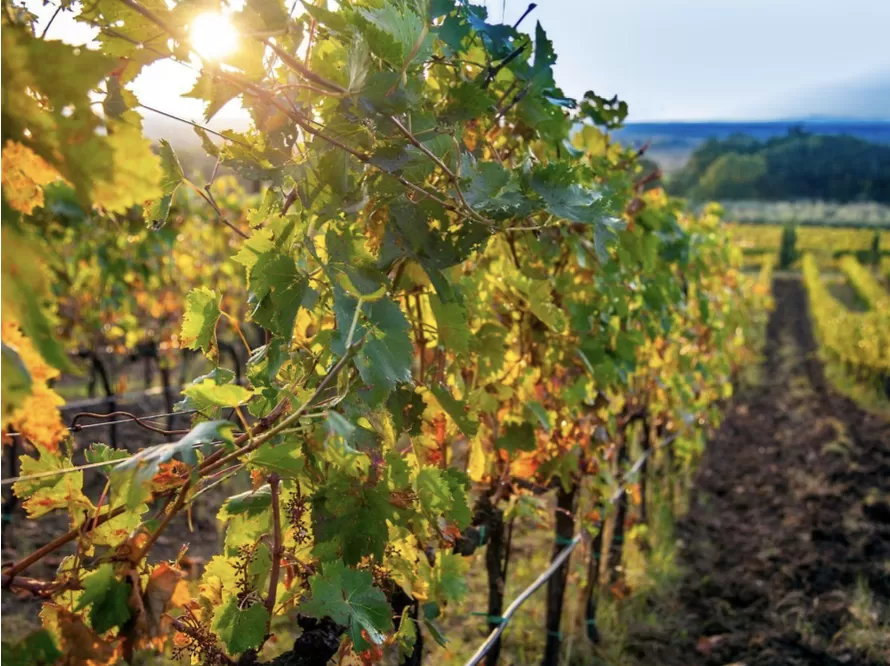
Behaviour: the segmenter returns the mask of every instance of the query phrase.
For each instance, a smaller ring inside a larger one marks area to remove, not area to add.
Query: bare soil
[[[854,589],[868,587],[876,609],[890,601],[890,423],[835,392],[827,383],[817,355],[804,292],[798,280],[777,280],[774,287],[777,306],[768,325],[763,384],[734,400],[717,435],[709,445],[694,482],[689,511],[678,525],[684,574],[677,593],[656,610],[663,621],[657,630],[634,628],[629,646],[640,664],[724,666],[872,665],[890,663],[890,625],[864,636],[867,640],[852,641],[849,628],[862,620]]]

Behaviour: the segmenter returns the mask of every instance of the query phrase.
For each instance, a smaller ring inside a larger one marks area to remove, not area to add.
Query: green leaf
[[[242,243],[239,252],[232,257],[233,260],[245,266],[249,273],[261,256],[272,251],[275,247],[275,243],[273,239],[273,231],[268,228],[259,228],[254,231],[251,236]]]
[[[127,490],[126,502],[131,509],[145,501],[150,494],[149,482],[159,470],[160,464],[170,460],[177,455],[188,465],[193,466],[197,464],[197,455],[196,450],[201,444],[206,446],[219,441],[231,443],[233,423],[221,420],[200,423],[178,441],[154,446],[142,450],[116,466],[111,475],[112,487],[120,491]]]
[[[250,300],[254,307],[250,317],[260,325],[289,342],[292,337],[295,320],[300,307],[306,301],[314,296],[314,291],[309,288],[308,280],[298,269],[292,257],[276,251],[272,251],[258,256],[249,273],[251,295]]]
[[[589,90],[585,95],[580,107],[581,114],[591,119],[595,124],[604,126],[608,129],[615,129],[621,127],[628,113],[628,105],[616,96],[610,99],[599,96]]]
[[[416,622],[406,608],[402,614],[398,630],[396,634],[396,641],[400,658],[403,661],[412,655],[417,638],[417,631]]]
[[[361,323],[356,327],[353,337],[353,343],[366,334],[366,338],[356,356],[356,364],[362,379],[368,388],[371,402],[381,402],[398,383],[410,382],[414,350],[409,334],[410,326],[398,305],[388,298],[383,298],[377,301],[362,304],[362,311],[365,315],[365,323]],[[359,302],[339,289],[335,289],[335,302],[334,306],[338,327],[338,352],[343,353],[346,340]]]
[[[216,76],[204,68],[199,76],[193,88],[182,96],[207,101],[204,112],[204,119],[209,122],[226,104],[241,93],[239,86],[222,77]]]
[[[466,475],[456,470],[442,470],[436,467],[426,466],[421,468],[414,480],[414,489],[417,494],[421,509],[430,520],[437,521],[440,517],[450,521],[461,527],[467,526],[472,518],[466,496],[466,485],[468,481]]]
[[[208,419],[212,419],[220,414],[220,408],[209,402],[196,400],[194,397],[186,397],[175,405],[175,409],[182,411],[188,411],[193,410],[206,414]],[[200,385],[206,381],[210,381],[217,385],[223,385],[232,383],[235,377],[234,372],[226,368],[216,367],[208,373],[194,379],[189,386]]]
[[[275,445],[266,444],[255,451],[248,460],[248,464],[253,467],[257,467],[272,472],[276,472],[283,478],[298,478],[305,467],[305,461],[302,450],[303,442],[296,437]]]
[[[544,406],[538,401],[530,401],[526,403],[526,408],[539,422],[544,429],[549,432],[552,426],[550,421],[550,417]]]
[[[242,514],[253,515],[265,512],[271,505],[271,487],[267,484],[257,489],[244,492],[226,499],[221,508],[220,520],[226,521],[229,517]]]
[[[424,619],[424,625],[429,633],[438,644],[443,647],[448,643],[442,631],[430,618],[426,617]]]
[[[397,508],[390,503],[390,491],[384,485],[370,486],[362,479],[354,479],[343,474],[329,478],[328,483],[317,490],[311,499],[312,513],[312,527],[316,540],[316,554],[331,558],[339,555],[348,566],[357,564],[365,557],[371,555],[382,561],[388,538],[387,530],[380,528],[389,519],[396,515]]]
[[[72,468],[74,464],[69,456],[41,451],[38,458],[23,455],[20,459],[20,475],[25,476],[49,473],[57,473],[41,478],[17,481],[13,487],[16,496],[21,498],[30,519],[38,518],[54,510],[61,509],[77,514],[83,511],[93,511],[94,507],[82,491],[83,483],[83,471],[60,472]]]
[[[128,604],[130,593],[130,585],[117,579],[112,563],[101,564],[93,573],[86,576],[83,580],[83,591],[74,610],[80,611],[89,606],[90,610],[89,619],[93,629],[100,634],[110,629],[124,625],[129,619],[131,614]]]
[[[2,380],[2,412],[3,418],[5,422],[31,393],[32,382],[31,377],[19,354],[14,348],[2,343]]]
[[[510,452],[521,451],[533,451],[536,447],[535,428],[529,423],[525,422],[520,424],[508,424],[503,429],[503,434],[495,440],[495,445]]]
[[[198,403],[222,407],[235,407],[247,402],[252,397],[253,392],[237,384],[228,384],[218,385],[211,379],[206,379],[198,384],[192,384],[183,390],[184,395]]]
[[[32,342],[45,361],[61,370],[69,369],[71,365],[61,344],[55,327],[45,308],[45,300],[50,297],[49,286],[46,281],[45,249],[41,247],[36,238],[25,234],[16,227],[21,216],[9,206],[4,198],[2,202],[2,262],[2,281],[3,316],[18,321],[23,332]]]
[[[448,513],[448,518],[460,528],[463,529],[469,525],[472,519],[472,512],[468,500],[467,493],[470,487],[470,480],[467,474],[455,468],[449,468],[444,471],[444,478],[449,488],[452,499],[452,503]]]
[[[472,333],[469,324],[466,309],[462,304],[456,301],[445,303],[436,295],[431,295],[430,304],[437,323],[437,334],[440,344],[448,350],[457,353],[468,353],[470,338]]]
[[[85,459],[88,464],[105,463],[109,463],[126,458],[130,455],[126,449],[115,449],[103,443],[93,443],[85,452]],[[106,472],[110,474],[110,470],[106,468]]]
[[[464,81],[449,89],[448,96],[448,104],[440,119],[446,123],[456,123],[476,119],[490,112],[496,101],[492,95],[474,82]]]
[[[189,349],[201,349],[207,357],[214,361],[218,359],[218,347],[216,331],[216,326],[221,315],[220,308],[221,299],[215,292],[205,287],[200,287],[190,291],[186,301],[184,317],[181,331],[182,345]]]
[[[518,216],[526,216],[532,212],[533,206],[521,191],[519,181],[515,174],[496,162],[477,162],[465,176],[468,186],[464,192],[465,198],[472,208],[483,215],[495,219],[505,219]]]
[[[387,404],[393,420],[393,426],[397,433],[405,431],[410,435],[418,435],[422,433],[423,414],[425,406],[422,396],[409,387],[399,387],[390,395]]]
[[[45,629],[40,629],[29,634],[18,642],[13,644],[4,641],[2,645],[2,655],[6,666],[51,666],[56,663],[63,654],[56,645],[49,631]]]
[[[159,142],[162,173],[161,188],[161,196],[152,202],[148,210],[148,217],[154,228],[158,228],[164,225],[168,217],[173,198],[178,188],[185,179],[182,167],[170,144],[162,138]]]
[[[610,212],[611,202],[602,192],[585,187],[578,183],[578,174],[570,167],[560,162],[548,165],[535,167],[532,174],[531,183],[532,187],[543,199],[549,212],[556,216],[576,223],[595,224],[602,222]]]
[[[430,586],[432,598],[448,602],[458,602],[466,596],[467,590],[467,582],[466,577],[469,566],[467,561],[463,556],[450,553],[439,552],[431,574]]]
[[[265,29],[269,31],[277,31],[286,29],[290,20],[289,14],[282,0],[247,0],[247,6],[258,14],[262,19]]]
[[[479,422],[469,417],[470,407],[464,402],[454,398],[447,387],[443,385],[431,385],[430,390],[433,394],[440,405],[452,419],[464,435],[468,438],[472,438],[478,432]]]
[[[323,565],[322,572],[316,574],[310,579],[311,599],[301,605],[301,613],[318,618],[329,617],[337,623],[345,626],[357,652],[364,651],[370,647],[366,634],[373,644],[382,645],[388,632],[392,630],[392,612],[383,591],[373,586],[373,578],[369,572],[350,569],[338,562],[328,562]]]
[[[377,30],[366,30],[366,37],[372,50],[397,68],[405,68],[412,62],[428,58],[431,52],[433,40],[426,23],[406,2],[395,2],[391,0],[386,0],[380,9],[360,9],[360,13]]]
[[[546,33],[539,22],[536,22],[534,61],[531,71],[531,78],[535,86],[541,89],[547,89],[555,86],[552,68],[557,59],[553,47],[552,41],[547,37]]]
[[[233,595],[229,597],[225,603],[217,608],[212,621],[211,628],[225,645],[230,654],[239,654],[247,650],[257,648],[261,646],[265,637],[269,620],[269,613],[261,603],[255,603],[242,610],[237,597]]]

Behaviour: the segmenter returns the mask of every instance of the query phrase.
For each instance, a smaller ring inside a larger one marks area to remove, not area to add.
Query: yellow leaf
[[[59,179],[61,175],[41,157],[22,144],[9,140],[2,149],[2,187],[5,199],[13,209],[29,215],[34,208],[42,206],[44,202],[43,186]]]
[[[97,180],[94,184],[92,192],[92,202],[109,212],[124,213],[134,205],[141,204],[161,196],[160,182],[162,175],[160,160],[151,150],[149,141],[143,137],[138,123],[130,124],[123,122],[116,124],[113,132],[108,134],[108,143],[113,152],[114,171],[109,180]]]
[[[27,369],[31,379],[31,393],[18,405],[13,406],[9,414],[4,413],[2,419],[4,428],[9,424],[39,448],[53,453],[58,451],[58,446],[67,436],[68,432],[62,420],[59,408],[65,401],[46,383],[59,375],[59,371],[46,363],[34,347],[30,339],[24,336],[16,323],[5,312],[0,335],[4,343],[16,351]]]
[[[478,437],[474,437],[470,444],[468,467],[467,471],[472,481],[477,482],[482,480],[487,470],[487,463],[485,453],[481,439]]]

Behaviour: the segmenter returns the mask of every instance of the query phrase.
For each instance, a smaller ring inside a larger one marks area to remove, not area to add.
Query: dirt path
[[[803,290],[798,281],[777,279],[775,287],[777,306],[769,324],[763,385],[737,398],[699,468],[688,514],[677,527],[683,545],[680,557],[685,573],[677,594],[657,612],[667,623],[658,630],[635,630],[631,646],[641,665],[780,666],[890,663],[890,624],[883,624],[864,592],[870,589],[872,601],[886,606],[890,592],[890,423],[864,411],[829,389],[816,356]]]

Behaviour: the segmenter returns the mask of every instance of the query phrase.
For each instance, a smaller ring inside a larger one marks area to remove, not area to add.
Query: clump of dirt
[[[688,514],[677,525],[685,573],[676,595],[656,610],[663,621],[657,629],[637,627],[632,630],[629,648],[640,664],[725,666],[785,666],[890,663],[890,637],[883,636],[883,647],[847,640],[857,621],[856,589],[869,589],[874,608],[887,608],[890,600],[890,423],[834,392],[824,378],[808,316],[805,293],[797,280],[776,280],[776,308],[768,325],[764,384],[736,398],[714,440],[709,445],[696,476]]]

